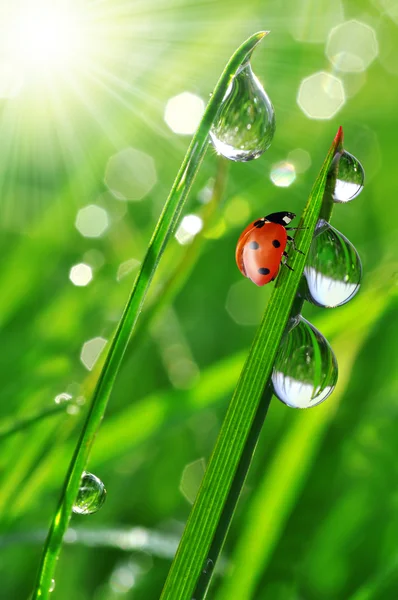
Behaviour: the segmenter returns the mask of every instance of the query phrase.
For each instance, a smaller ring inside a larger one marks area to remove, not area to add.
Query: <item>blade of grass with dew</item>
[[[97,468],[147,444],[161,436],[172,427],[177,427],[185,420],[194,414],[223,402],[232,393],[247,351],[230,356],[204,370],[197,385],[190,390],[182,391],[161,391],[151,394],[107,419],[102,426],[91,456],[91,464]],[[58,478],[54,477],[56,472],[62,472],[66,467],[73,448],[70,442],[61,442],[59,446],[27,471],[23,471],[10,489],[0,486],[0,505],[7,506],[7,515],[12,521],[28,508],[31,498],[46,494],[58,484]],[[372,287],[362,290],[355,303],[348,304],[337,320],[331,311],[321,311],[315,324],[328,339],[336,335],[339,331],[346,330],[348,335],[355,337],[358,331],[369,327],[380,310],[380,304],[390,293],[388,274],[393,271],[393,263],[384,263],[368,278],[372,283]],[[50,435],[59,441],[68,434],[72,418]],[[17,498],[18,502],[10,502],[10,498]],[[30,453],[23,451],[21,455]]]
[[[292,262],[293,271],[281,269],[272,295],[242,371],[201,486],[163,590],[161,600],[191,600],[209,555],[209,551],[226,507],[228,521],[232,518],[229,495],[238,468],[252,427],[258,430],[255,420],[261,402],[261,413],[264,418],[271,396],[268,384],[278,347],[289,318],[302,276],[307,255],[318,219],[324,206],[325,189],[333,184],[329,175],[334,158],[342,150],[343,128],[339,128],[311,193],[299,225],[295,240],[303,254],[295,253]],[[203,597],[211,574],[196,599]],[[222,528],[224,539],[228,528],[228,522]],[[223,544],[221,540],[217,545],[219,550]],[[245,468],[249,461],[244,456]],[[244,479],[244,468],[239,476]]]
[[[209,132],[232,78],[241,64],[247,61],[254,49],[268,32],[259,32],[244,42],[231,57],[216,86],[208,104],[201,122],[193,138],[174,183],[150,242],[141,268],[109,349],[104,366],[97,384],[89,411],[66,477],[60,501],[52,522],[46,542],[33,594],[33,600],[48,598],[57,560],[61,548],[63,537],[68,525],[73,506],[79,487],[82,473],[85,468],[96,433],[103,417],[112,388],[133,328],[137,320],[149,286],[161,256],[179,218],[186,198],[206,151]]]
[[[339,380],[337,388],[329,400],[312,411],[299,412],[290,428],[276,449],[267,472],[254,493],[250,504],[246,510],[246,518],[235,549],[231,558],[231,572],[227,574],[216,596],[218,600],[225,600],[235,596],[241,600],[249,600],[256,597],[256,586],[269,561],[273,550],[293,509],[319,450],[323,439],[345,393],[356,358],[373,328],[388,308],[391,299],[387,294],[377,298],[371,312],[368,316],[366,326],[357,320],[333,340],[333,348],[339,359]],[[248,548],[250,548],[250,561],[247,561]]]

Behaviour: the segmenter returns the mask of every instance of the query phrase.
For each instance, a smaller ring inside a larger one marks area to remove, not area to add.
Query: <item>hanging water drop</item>
[[[98,511],[104,503],[106,498],[106,490],[102,481],[92,473],[84,472],[82,478],[78,494],[72,509],[74,513],[81,514],[92,514]]]
[[[224,97],[223,102],[210,132],[211,139],[216,150],[225,157],[232,160],[245,162],[259,157],[267,150],[271,143],[275,130],[275,116],[272,104],[264,89],[253,72],[249,61],[242,65],[235,75]]]
[[[275,395],[284,403],[293,408],[308,408],[323,402],[331,393],[336,385],[338,373],[337,361],[329,344],[319,331],[300,315],[292,319],[291,328],[281,345],[273,368],[272,381]]]
[[[55,587],[55,579],[51,579],[51,584],[50,582],[49,590],[48,590],[50,593],[54,591]]]
[[[333,194],[334,201],[340,203],[345,203],[350,201],[360,194],[363,188],[365,175],[363,167],[356,157],[344,150],[338,162],[336,182]]]
[[[349,240],[327,222],[322,219],[318,224],[312,242],[304,271],[307,282],[308,290],[307,299],[317,306],[332,308],[343,305],[355,296],[359,289],[362,275],[361,260],[356,250]]]

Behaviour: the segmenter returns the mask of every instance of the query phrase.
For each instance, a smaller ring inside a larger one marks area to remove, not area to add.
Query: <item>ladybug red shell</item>
[[[266,216],[257,220],[252,223],[244,230],[239,238],[236,249],[236,261],[239,269],[245,277],[247,277],[257,285],[262,286],[273,280],[277,275],[284,256],[287,256],[285,250],[287,242],[294,240],[287,234],[287,225],[295,218],[295,214],[290,212],[277,212]]]

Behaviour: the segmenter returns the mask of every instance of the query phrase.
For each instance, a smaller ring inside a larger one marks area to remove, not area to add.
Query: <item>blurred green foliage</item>
[[[70,9],[86,10],[101,39],[91,59],[45,77],[32,68],[18,97],[1,98],[1,221],[0,310],[3,349],[0,366],[2,376],[1,431],[54,406],[54,396],[64,392],[89,399],[98,370],[89,373],[78,359],[84,342],[95,337],[110,337],[134,279],[134,271],[117,281],[118,266],[132,257],[140,261],[190,138],[173,133],[162,119],[168,99],[186,90],[207,99],[231,51],[250,34],[263,28],[272,30],[253,60],[253,67],[272,99],[278,128],[271,149],[256,162],[231,165],[220,207],[203,233],[199,259],[174,301],[130,347],[87,469],[103,479],[109,495],[99,514],[72,517],[70,535],[60,558],[53,597],[59,600],[158,599],[190,505],[178,488],[185,465],[210,454],[247,349],[270,292],[242,279],[234,263],[235,240],[249,220],[276,210],[301,211],[337,125],[344,125],[346,148],[360,159],[366,171],[365,189],[354,202],[335,208],[332,224],[354,243],[363,260],[364,276],[361,294],[345,307],[325,311],[306,304],[304,314],[330,339],[341,368],[350,367],[326,405],[299,414],[274,400],[224,552],[224,565],[208,597],[217,600],[233,571],[240,533],[250,531],[250,507],[268,480],[280,493],[280,507],[273,505],[271,489],[261,499],[264,516],[272,509],[275,519],[272,543],[258,564],[252,598],[279,600],[395,600],[397,585],[397,397],[397,205],[395,201],[397,60],[397,15],[392,4],[381,0],[331,3],[306,0],[264,3],[161,1],[128,3],[106,0],[85,6],[76,1]],[[79,431],[86,403],[77,415],[62,411],[0,440],[0,598],[26,599],[31,591],[45,535]],[[142,202],[123,202],[112,197],[103,182],[109,157],[130,146],[153,157],[158,181]],[[378,43],[378,56],[363,72],[343,73],[332,67],[324,54],[328,33],[337,23],[354,19],[373,27]],[[302,80],[322,69],[342,79],[347,97],[343,108],[329,120],[308,119],[295,101]],[[272,165],[299,147],[309,152],[312,165],[287,188],[275,187],[269,177]],[[83,237],[74,226],[78,209],[95,203],[107,209],[110,225],[102,238]],[[201,214],[200,192],[217,173],[217,156],[209,148],[186,212]],[[170,244],[153,287],[153,296],[190,247]],[[83,261],[93,266],[93,280],[85,287],[74,286],[68,278],[70,267]],[[127,531],[139,526],[134,539],[146,552],[131,549],[115,531]],[[299,478],[289,462],[288,441],[294,458],[309,446]],[[329,411],[312,445],[304,442],[321,411]],[[101,533],[102,546],[90,546],[87,530]],[[250,565],[252,549],[248,546],[244,560]]]

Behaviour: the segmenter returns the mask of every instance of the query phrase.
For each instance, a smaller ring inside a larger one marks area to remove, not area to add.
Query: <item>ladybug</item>
[[[287,226],[294,219],[296,215],[290,212],[276,212],[261,218],[250,224],[242,233],[239,238],[236,249],[236,258],[237,266],[244,276],[250,278],[257,286],[262,286],[274,280],[278,274],[281,263],[291,270],[294,270],[285,262],[288,256],[285,249],[288,242],[292,243],[294,249],[302,254],[304,253],[296,248],[293,237],[287,234],[287,230],[299,229]]]

